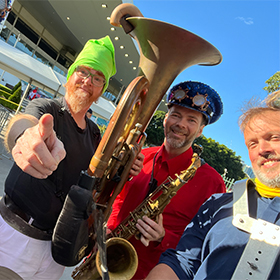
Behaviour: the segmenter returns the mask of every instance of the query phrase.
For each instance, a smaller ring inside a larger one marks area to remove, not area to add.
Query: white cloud
[[[248,17],[249,18],[240,17],[236,17],[236,19],[244,22],[245,24],[250,25],[254,23],[252,18]]]

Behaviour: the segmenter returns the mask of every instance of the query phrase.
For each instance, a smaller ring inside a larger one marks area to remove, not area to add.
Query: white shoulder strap
[[[244,181],[244,180],[235,184],[233,190],[234,194],[233,215],[233,225],[242,230],[250,233],[250,237],[232,277],[231,280],[249,279],[260,280],[267,280],[273,268],[280,251],[280,227],[276,225],[260,219],[257,220],[253,218],[249,217],[248,202],[248,189],[251,187],[255,187],[254,183],[250,180]]]

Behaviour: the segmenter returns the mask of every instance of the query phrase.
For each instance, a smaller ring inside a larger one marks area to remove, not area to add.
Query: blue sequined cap
[[[200,82],[187,81],[176,85],[172,87],[168,94],[167,99],[168,106],[174,104],[188,108],[200,112],[205,115],[207,119],[209,124],[213,123],[219,119],[223,112],[223,104],[219,95],[216,91],[209,86],[205,84]]]

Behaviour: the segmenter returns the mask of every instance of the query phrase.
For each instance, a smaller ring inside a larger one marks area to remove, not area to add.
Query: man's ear
[[[165,127],[165,124],[168,117],[168,113],[167,112],[163,121],[163,127]]]
[[[201,125],[197,134],[196,137],[197,139],[200,135],[201,136],[202,133],[205,126],[206,125]]]

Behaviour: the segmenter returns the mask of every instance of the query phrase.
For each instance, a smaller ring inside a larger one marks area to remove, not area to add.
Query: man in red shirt
[[[223,107],[220,97],[216,91],[207,85],[199,82],[188,81],[178,84],[171,89],[168,95],[168,112],[164,120],[165,139],[162,146],[143,149],[142,152],[145,156],[143,169],[139,174],[126,184],[114,203],[112,213],[108,221],[108,228],[113,231],[145,198],[151,191],[149,182],[155,182],[159,187],[169,176],[173,179],[177,179],[175,175],[186,169],[190,166],[193,153],[192,145],[194,140],[201,135],[204,127],[218,120],[222,113]],[[169,248],[175,248],[185,228],[192,219],[200,207],[212,194],[225,192],[225,186],[222,177],[211,167],[205,162],[196,172],[195,176],[178,191],[156,222],[145,216],[137,221],[137,227],[141,234],[140,241],[133,237],[129,240],[137,251],[139,264],[133,279],[144,279],[152,268],[156,265],[162,252]]]

